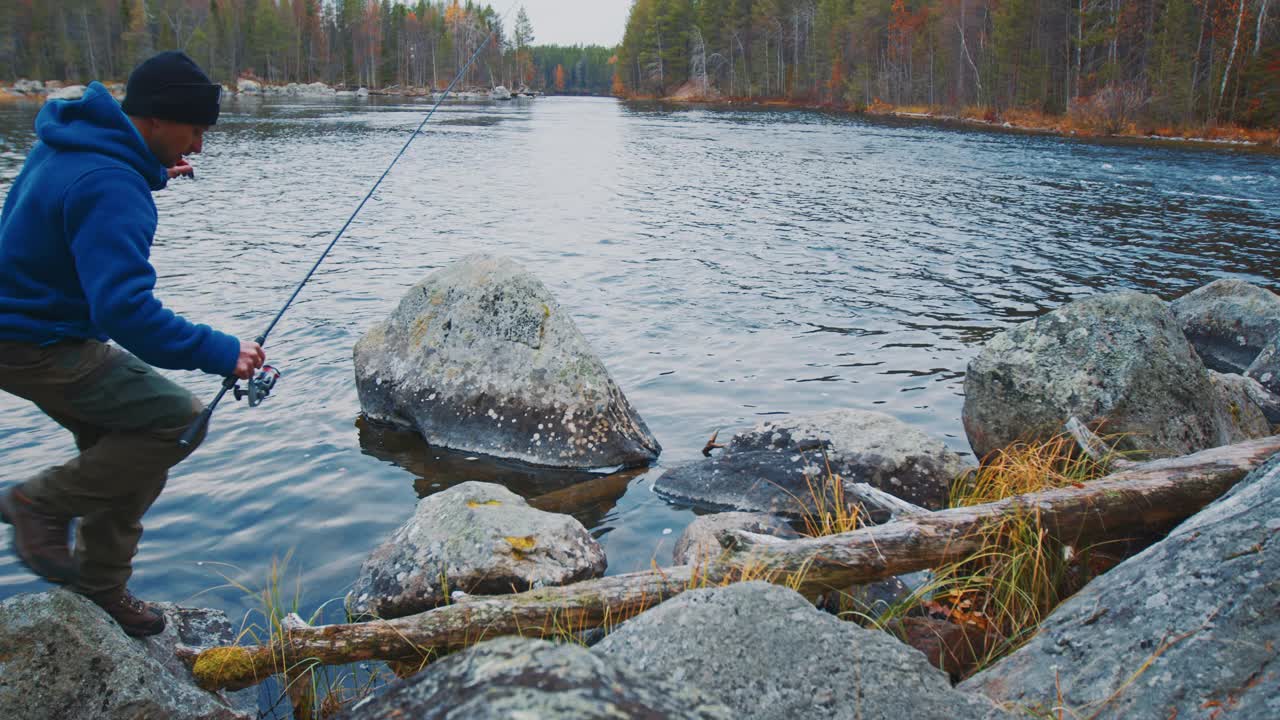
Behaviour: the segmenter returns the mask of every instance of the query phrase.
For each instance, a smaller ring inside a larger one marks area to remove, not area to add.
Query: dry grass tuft
[[[1052,536],[1043,525],[1038,509],[1031,508],[993,522],[979,531],[982,549],[963,560],[935,570],[932,580],[903,601],[875,617],[859,617],[869,625],[887,630],[907,615],[926,615],[985,633],[973,672],[982,669],[1021,646],[1057,606],[1096,574],[1090,558],[1093,549],[1076,548]],[[1107,459],[1097,462],[1079,454],[1072,437],[1065,435],[1039,442],[1021,443],[991,455],[977,472],[960,478],[952,485],[951,506],[956,507],[988,503],[1023,494],[1077,485],[1106,475]]]

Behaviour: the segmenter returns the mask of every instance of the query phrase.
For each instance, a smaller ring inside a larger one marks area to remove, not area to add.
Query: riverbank
[[[377,89],[362,86],[328,85],[319,82],[305,83],[271,84],[252,77],[242,77],[234,86],[223,84],[223,92],[225,97],[295,97],[316,98],[386,96],[395,97],[426,97],[439,98],[444,92],[431,88],[393,85]],[[68,84],[57,81],[34,81],[23,79],[8,85],[0,84],[0,103],[29,102],[42,103],[50,99],[79,99],[86,89],[86,85]],[[507,100],[540,97],[542,93],[524,88],[513,91],[500,85],[490,89],[481,87],[460,89],[450,94],[454,99],[468,101]],[[122,101],[125,93],[125,84],[120,82],[105,82],[112,95]]]
[[[1194,144],[1210,146],[1241,146],[1280,151],[1280,128],[1254,129],[1237,126],[1223,126],[1188,128],[1129,122],[1119,131],[1109,132],[1085,120],[1022,109],[1012,109],[1003,111],[977,106],[960,109],[924,106],[899,106],[879,101],[860,107],[839,103],[774,98],[766,99],[721,96],[713,92],[709,97],[690,92],[670,96],[628,95],[619,97],[624,100],[725,107],[758,107],[768,109],[795,109],[901,119],[987,129],[1097,140],[1115,139]]]

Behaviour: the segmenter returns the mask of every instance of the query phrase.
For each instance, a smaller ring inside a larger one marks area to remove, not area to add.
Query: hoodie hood
[[[106,88],[98,82],[92,82],[80,101],[52,100],[46,103],[36,118],[36,132],[39,139],[51,147],[62,151],[99,153],[126,163],[140,173],[154,192],[163,189],[169,180],[167,170],[148,148],[139,132]]]

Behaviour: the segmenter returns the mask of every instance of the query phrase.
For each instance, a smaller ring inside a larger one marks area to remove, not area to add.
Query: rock
[[[1277,335],[1262,351],[1246,371],[1246,375],[1258,382],[1273,395],[1280,395],[1280,335]]]
[[[370,91],[366,88],[362,87],[355,91],[357,97],[368,97]]]
[[[13,84],[12,91],[23,94],[39,94],[44,92],[44,83],[37,80],[20,79]]]
[[[721,533],[730,529],[735,529],[787,539],[801,537],[782,517],[763,513],[724,512],[697,517],[684,531],[675,544],[673,555],[673,565],[704,564],[717,559],[723,551],[718,539]]]
[[[829,468],[847,483],[864,482],[917,505],[936,510],[946,505],[950,482],[967,468],[965,459],[925,433],[883,413],[855,410],[840,410],[767,422],[734,436],[720,456],[673,468],[657,480],[653,489],[667,499],[709,509],[775,513],[795,520],[813,511]]]
[[[417,429],[431,445],[554,467],[586,468],[647,465],[657,458],[661,448],[592,351],[568,314],[561,309],[541,282],[508,259],[475,254],[429,276],[406,294],[388,320],[371,329],[355,347],[354,360],[361,407],[370,418]]]
[[[751,582],[720,588],[688,591],[622,624],[592,649],[625,670],[691,685],[730,708],[736,716],[758,720],[817,718],[873,720],[991,718],[1005,716],[981,696],[953,691],[945,674],[930,666],[922,655],[883,632],[867,630],[817,610],[795,592],[763,582]]]
[[[1280,335],[1280,295],[1241,280],[1226,279],[1212,282],[1170,303],[1170,309],[1207,367],[1223,373],[1244,373],[1266,344]]]
[[[1280,601],[1280,454],[1249,475],[1226,496],[1183,523],[1164,539],[1099,577],[1053,612],[1030,643],[960,686],[1030,709],[1066,708],[1066,717],[1133,718],[1209,718],[1222,708],[1224,717],[1277,718],[1280,714]]]
[[[50,91],[46,97],[50,100],[78,100],[82,98],[87,89],[85,85],[74,85]]]
[[[1254,379],[1243,375],[1220,373],[1209,369],[1210,379],[1221,399],[1220,405],[1223,424],[1229,424],[1237,435],[1248,437],[1262,437],[1270,434],[1272,422],[1280,422],[1280,400]]]
[[[237,82],[237,89],[239,93],[252,94],[258,94],[262,92],[262,88],[261,84],[253,80],[246,78],[239,78]]]
[[[957,679],[967,676],[1000,645],[1001,639],[996,631],[971,624],[959,624],[938,618],[910,616],[893,622],[888,629],[906,644],[924,654],[929,664],[944,671],[951,677]]]
[[[482,643],[429,665],[416,676],[393,684],[388,690],[347,710],[337,717],[347,720],[410,718],[417,720],[443,720],[448,717],[472,720],[556,719],[615,720],[662,718],[716,720],[729,720],[733,717],[726,708],[708,700],[701,691],[666,679],[638,675],[577,645],[518,638],[503,638]]]
[[[505,87],[500,85],[493,88],[490,94],[491,99],[500,101],[509,100],[512,98],[512,93]]]
[[[928,585],[933,582],[934,577],[930,571],[921,571],[854,586],[837,594],[828,594],[823,600],[823,606],[834,612],[852,612],[864,617],[874,619],[916,595],[929,596]]]
[[[163,634],[146,640],[130,639],[106,613],[84,597],[57,589],[51,592],[17,595],[0,603],[0,707],[6,720],[46,720],[50,718],[104,719],[164,718],[175,720],[245,720],[257,717],[256,694],[253,690],[232,694],[230,701],[197,688],[191,675],[172,653],[178,641],[198,648],[231,642],[236,638],[225,616],[215,611],[182,609],[163,604],[169,626]]]
[[[1103,422],[1102,434],[1118,436],[1118,449],[1152,457],[1178,456],[1255,437],[1225,422],[1223,403],[1204,366],[1169,311],[1157,297],[1136,293],[1115,293],[1079,300],[995,336],[967,366],[963,421],[972,448],[980,458],[1020,440],[1043,439],[1061,434],[1065,421],[1074,416],[1092,428]]]
[[[395,618],[431,609],[446,601],[446,591],[460,590],[470,594],[501,594],[552,585],[562,585],[602,575],[606,566],[605,552],[576,519],[530,508],[523,498],[498,485],[468,482],[419,500],[414,516],[366,560],[346,602],[349,613],[358,617]]]

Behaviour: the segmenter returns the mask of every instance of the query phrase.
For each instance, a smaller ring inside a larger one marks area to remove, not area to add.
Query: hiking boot
[[[85,595],[86,597],[103,609],[119,624],[126,634],[135,637],[144,637],[159,634],[164,630],[166,624],[163,614],[135,596],[126,588]]]
[[[71,555],[68,545],[71,518],[47,514],[37,509],[30,499],[14,488],[0,495],[0,519],[14,527],[14,550],[20,562],[30,570],[50,583],[65,584],[75,581],[78,575],[78,565]]]

